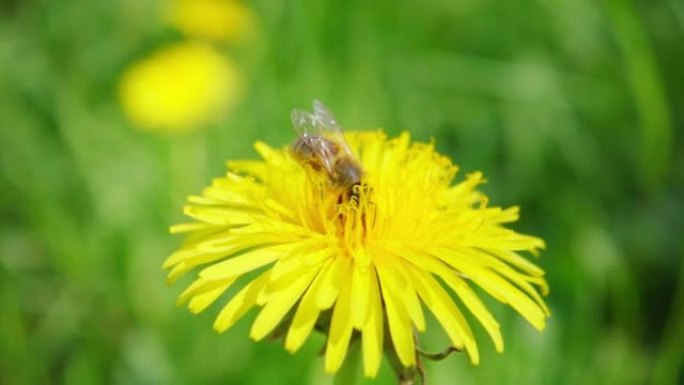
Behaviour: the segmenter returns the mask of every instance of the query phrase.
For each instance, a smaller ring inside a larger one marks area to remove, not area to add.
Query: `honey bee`
[[[331,112],[321,102],[316,100],[313,104],[313,114],[305,110],[294,109],[291,114],[292,125],[298,134],[298,139],[292,144],[291,149],[294,158],[301,164],[322,175],[326,178],[331,189],[344,192],[350,196],[354,196],[354,187],[360,185],[363,172],[361,166],[354,156],[343,136],[341,128]]]

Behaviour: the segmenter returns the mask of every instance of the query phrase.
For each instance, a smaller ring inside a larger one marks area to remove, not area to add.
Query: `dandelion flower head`
[[[341,193],[294,157],[290,148],[274,148],[260,141],[254,144],[261,160],[228,161],[228,175],[215,181],[198,196],[190,196],[184,212],[195,221],[171,227],[173,233],[187,233],[184,245],[164,262],[170,282],[191,271],[197,276],[178,299],[196,314],[218,301],[222,305],[213,327],[221,333],[231,327],[252,308],[260,308],[249,334],[256,341],[283,330],[285,349],[297,352],[315,328],[326,333],[325,370],[332,374],[340,369],[352,340],[360,339],[365,376],[376,377],[384,353],[395,356],[404,368],[415,368],[419,356],[416,335],[426,330],[426,311],[432,313],[445,332],[453,349],[464,350],[473,364],[479,363],[479,348],[464,312],[470,312],[491,338],[497,352],[503,351],[503,339],[497,322],[472,287],[476,286],[497,300],[512,307],[536,329],[543,330],[549,311],[541,296],[549,290],[542,270],[522,255],[523,251],[536,255],[544,245],[543,239],[509,230],[506,225],[518,219],[519,207],[493,208],[478,187],[485,179],[476,171],[457,181],[458,166],[435,151],[434,143],[414,143],[406,132],[392,139],[381,131],[347,133],[346,142],[363,170],[362,182],[354,186],[352,194]]]
[[[169,23],[175,27],[185,35],[193,38],[206,39],[219,42],[238,42],[248,37],[253,30],[255,22],[253,13],[249,7],[241,2],[234,0],[176,0],[169,3],[168,16]]]
[[[175,44],[158,51],[127,68],[122,76],[119,86],[119,94],[123,110],[132,123],[143,129],[160,132],[175,132],[188,131],[210,122],[236,104],[242,94],[244,80],[241,74],[235,68],[229,58],[208,44],[189,41]]]

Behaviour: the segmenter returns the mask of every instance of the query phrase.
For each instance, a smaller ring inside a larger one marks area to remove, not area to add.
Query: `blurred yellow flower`
[[[179,302],[189,301],[189,310],[199,314],[232,287],[239,287],[216,318],[214,329],[223,333],[255,306],[262,307],[251,328],[251,337],[256,341],[278,331],[285,331],[285,348],[292,353],[300,348],[315,327],[328,335],[324,367],[329,374],[339,371],[352,339],[360,338],[365,376],[376,377],[384,352],[398,364],[398,373],[415,373],[421,354],[414,333],[426,331],[424,308],[432,312],[449,337],[450,346],[466,352],[473,365],[480,360],[477,342],[463,311],[467,309],[489,334],[498,353],[503,351],[503,339],[496,320],[471,287],[475,285],[499,301],[512,307],[537,329],[543,329],[550,312],[540,295],[549,291],[541,269],[519,254],[524,250],[536,255],[545,242],[539,238],[517,233],[503,226],[518,219],[519,208],[489,207],[487,198],[475,188],[485,180],[479,172],[468,175],[462,182],[451,185],[458,169],[449,159],[436,153],[433,144],[411,143],[408,133],[390,140],[381,132],[349,133],[346,138],[364,170],[363,182],[355,188],[354,198],[346,200],[308,172],[293,157],[289,148],[275,149],[259,141],[255,146],[263,160],[228,161],[228,176],[214,181],[200,196],[190,196],[184,212],[196,221],[171,227],[172,233],[188,233],[184,245],[164,262],[170,282],[200,266],[195,281],[180,295]]]
[[[189,37],[207,39],[225,42],[236,42],[248,37],[254,26],[254,17],[250,8],[240,2],[232,0],[177,0],[172,2],[168,15],[169,23]]]
[[[216,118],[219,113],[232,107],[239,99],[242,93],[244,82],[242,76],[233,66],[229,58],[207,44],[192,41],[177,44],[163,49],[129,67],[122,76],[119,87],[120,100],[125,113],[134,124],[142,128],[154,131],[177,132],[191,130]]]

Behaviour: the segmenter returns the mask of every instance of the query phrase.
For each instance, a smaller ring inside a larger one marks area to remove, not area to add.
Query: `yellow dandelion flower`
[[[237,1],[231,0],[176,0],[171,3],[168,13],[168,22],[187,36],[224,42],[236,42],[247,38],[254,27],[254,15],[249,7]]]
[[[519,254],[525,250],[535,255],[544,245],[543,239],[514,232],[504,226],[518,219],[519,207],[489,207],[487,197],[476,188],[485,181],[478,171],[453,184],[458,167],[435,151],[434,143],[412,143],[407,132],[390,140],[381,131],[348,133],[345,138],[363,171],[362,181],[346,192],[335,188],[299,160],[289,148],[273,148],[259,141],[254,145],[262,160],[228,161],[228,174],[203,190],[201,196],[190,196],[184,212],[196,221],[171,227],[172,233],[188,233],[184,245],[164,262],[170,284],[185,273],[198,269],[195,280],[178,298],[194,313],[200,313],[233,287],[213,326],[219,333],[227,330],[252,308],[261,308],[251,328],[250,337],[258,341],[273,333],[283,332],[285,349],[295,353],[315,328],[326,333],[325,370],[333,374],[341,367],[352,339],[360,338],[365,376],[375,377],[385,352],[409,370],[419,365],[420,353],[414,333],[426,331],[425,308],[431,312],[448,335],[450,347],[466,352],[472,364],[479,363],[479,349],[464,312],[471,312],[493,340],[496,351],[501,352],[505,345],[497,322],[472,287],[476,286],[517,311],[536,329],[543,330],[549,311],[541,297],[549,290],[541,269]]]
[[[134,64],[126,70],[121,79],[119,87],[119,94],[122,107],[128,118],[137,126],[153,131],[177,132],[190,130],[213,120],[221,113],[232,107],[240,98],[243,88],[243,78],[228,58],[209,45],[197,42],[183,42],[166,48]]]

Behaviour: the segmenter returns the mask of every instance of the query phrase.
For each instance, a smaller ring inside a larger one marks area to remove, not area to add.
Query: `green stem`
[[[417,372],[415,367],[404,367],[396,353],[394,349],[391,345],[386,345],[385,348],[386,357],[392,368],[397,376],[398,384],[401,385],[415,385],[416,376]]]

